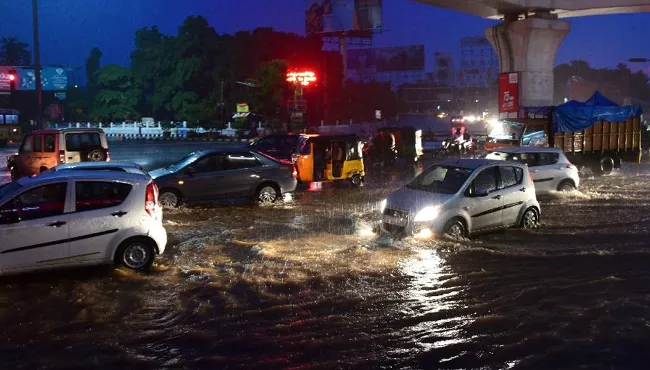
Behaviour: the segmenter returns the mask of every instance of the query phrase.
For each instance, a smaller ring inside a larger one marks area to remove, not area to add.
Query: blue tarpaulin
[[[614,122],[624,121],[632,117],[637,117],[642,114],[642,110],[640,106],[620,106],[608,99],[597,91],[592,97],[585,102],[570,101],[555,108],[553,116],[553,125],[556,132],[571,132],[584,130],[591,126],[596,122],[600,120]]]

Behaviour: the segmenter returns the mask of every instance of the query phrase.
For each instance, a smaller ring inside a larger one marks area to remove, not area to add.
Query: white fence
[[[160,139],[166,137],[173,139],[178,139],[187,137],[190,131],[200,134],[211,132],[221,136],[233,137],[237,135],[237,130],[232,128],[229,122],[227,129],[215,130],[206,130],[202,128],[187,128],[187,122],[178,122],[175,128],[163,129],[161,122],[146,122],[124,122],[96,123],[86,122],[82,123],[78,122],[63,124],[59,124],[49,125],[53,128],[99,128],[103,130],[108,138],[117,140],[126,139]],[[257,130],[260,135],[264,132],[260,122]]]

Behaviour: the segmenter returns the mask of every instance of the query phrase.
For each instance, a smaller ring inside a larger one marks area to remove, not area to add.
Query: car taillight
[[[109,162],[111,161],[110,153],[107,149],[106,151],[106,161]]]
[[[574,166],[576,165],[571,164],[573,163],[568,163],[566,167],[566,168],[571,169],[577,168]]]
[[[529,178],[531,183],[535,183],[534,182],[531,172],[529,170]]]
[[[59,164],[64,164],[66,163],[65,152],[66,151],[60,150],[59,153]]]
[[[293,178],[297,178],[298,174],[297,169],[294,165],[293,167],[292,176]]]
[[[158,189],[156,184],[152,181],[147,185],[146,192],[145,206],[145,210],[150,217],[155,217],[158,205]]]

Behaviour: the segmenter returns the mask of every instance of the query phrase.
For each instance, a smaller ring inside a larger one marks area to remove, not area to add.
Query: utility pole
[[[42,93],[41,70],[39,38],[38,23],[38,0],[32,0],[33,26],[33,39],[35,74],[35,84],[37,99],[37,108],[36,123],[37,127],[41,129],[44,128],[42,120]]]

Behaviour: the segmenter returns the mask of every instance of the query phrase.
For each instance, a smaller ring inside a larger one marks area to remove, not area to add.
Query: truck
[[[623,162],[640,163],[642,155],[642,110],[640,106],[620,106],[597,92],[586,102],[570,101],[559,106],[543,107],[528,107],[520,110],[520,118],[496,122],[491,129],[484,148],[489,151],[504,147],[531,146],[548,146],[562,149],[570,161],[577,166],[590,168],[596,176],[608,175],[615,169],[620,168]]]
[[[19,113],[17,110],[9,109],[0,109],[0,148],[6,147],[9,144],[17,143],[21,141],[22,136],[21,127],[19,121]]]

